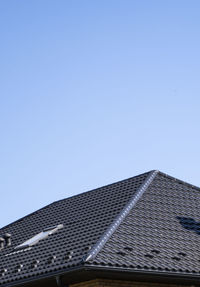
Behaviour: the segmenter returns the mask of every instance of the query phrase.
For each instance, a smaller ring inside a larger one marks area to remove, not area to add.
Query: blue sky
[[[170,0],[165,1],[145,0],[136,1],[132,0],[72,0],[68,1],[36,0],[1,0],[0,5],[0,175],[0,188],[1,192],[0,209],[0,227],[5,225],[54,201],[153,169],[158,169],[171,175],[200,186],[199,165],[200,155],[199,114],[200,101],[200,33],[200,1]]]

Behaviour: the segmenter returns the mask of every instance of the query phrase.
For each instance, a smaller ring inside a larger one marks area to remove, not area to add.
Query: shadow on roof
[[[176,217],[179,221],[183,228],[188,229],[186,230],[190,230],[194,232],[199,235],[200,235],[200,222],[195,221],[193,218],[187,217],[178,217],[180,216]]]

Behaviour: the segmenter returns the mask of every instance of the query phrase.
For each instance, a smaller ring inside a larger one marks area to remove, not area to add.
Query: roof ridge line
[[[170,179],[174,181],[182,184],[187,186],[191,188],[198,189],[196,190],[200,191],[200,187],[196,185],[194,185],[188,182],[175,177],[168,174],[164,172],[160,171],[158,172],[165,177]]]
[[[44,209],[50,206],[51,205],[52,205],[57,201],[53,201],[55,202],[52,202],[42,207],[41,207],[35,211],[31,212],[30,213],[23,216],[17,219],[12,222],[9,223],[2,227],[0,227],[0,231],[7,228],[12,225],[19,222],[32,215],[37,213],[43,209]]]
[[[88,253],[87,255],[82,258],[82,262],[86,262],[94,258],[99,252],[108,240],[116,230],[121,223],[129,213],[143,194],[147,189],[154,179],[159,172],[158,170],[153,170],[149,175],[144,182],[136,192],[131,199],[121,211],[118,215],[114,220],[113,222],[103,234],[97,242]]]
[[[84,194],[86,194],[92,192],[100,190],[98,189],[106,188],[110,186],[112,186],[119,183],[135,178],[143,175],[146,174],[153,172],[155,170],[151,170],[140,174],[119,180],[116,181],[112,183],[105,184],[99,187],[95,187],[88,190],[86,190],[80,193],[73,195],[70,196],[66,198],[66,197],[62,199],[55,201],[52,203],[62,202],[60,201],[65,201],[67,199],[83,195]]]

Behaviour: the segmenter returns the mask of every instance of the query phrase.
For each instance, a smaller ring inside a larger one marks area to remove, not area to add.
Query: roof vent
[[[150,251],[153,253],[158,254],[161,252],[158,250],[154,249]]]
[[[2,237],[0,237],[0,249],[1,251],[4,247],[5,239]]]
[[[3,237],[5,240],[5,245],[7,246],[11,246],[11,234],[7,233],[5,233]]]
[[[124,247],[124,250],[126,250],[130,252],[134,249],[130,247]]]
[[[145,254],[144,256],[147,258],[153,259],[154,256],[150,254]]]
[[[123,251],[120,251],[116,252],[117,254],[122,256],[126,256],[126,253],[122,252]]]
[[[91,246],[85,246],[83,250],[85,251],[89,251],[91,248]]]
[[[178,261],[182,260],[178,257],[175,256],[170,259]]]
[[[181,256],[185,257],[186,255],[186,253],[180,252],[179,251],[178,255]]]

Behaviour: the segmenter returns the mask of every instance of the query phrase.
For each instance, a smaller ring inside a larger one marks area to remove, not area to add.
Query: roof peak
[[[198,249],[200,232],[200,218],[199,213],[200,195],[199,188],[157,170],[148,172],[101,187],[51,204],[15,222],[1,230],[2,235],[8,232],[13,235],[12,246],[8,246],[0,253],[2,270],[0,281],[6,284],[14,285],[16,280],[23,280],[26,275],[29,281],[60,273],[70,272],[80,266],[84,268],[90,266],[120,268],[128,268],[132,271],[141,272],[148,270],[152,272],[161,270],[166,273],[166,271],[188,273],[200,272],[200,265]],[[45,240],[24,251],[12,252],[13,248],[39,234],[49,226],[56,226],[62,223],[63,229],[59,232],[53,234]]]

